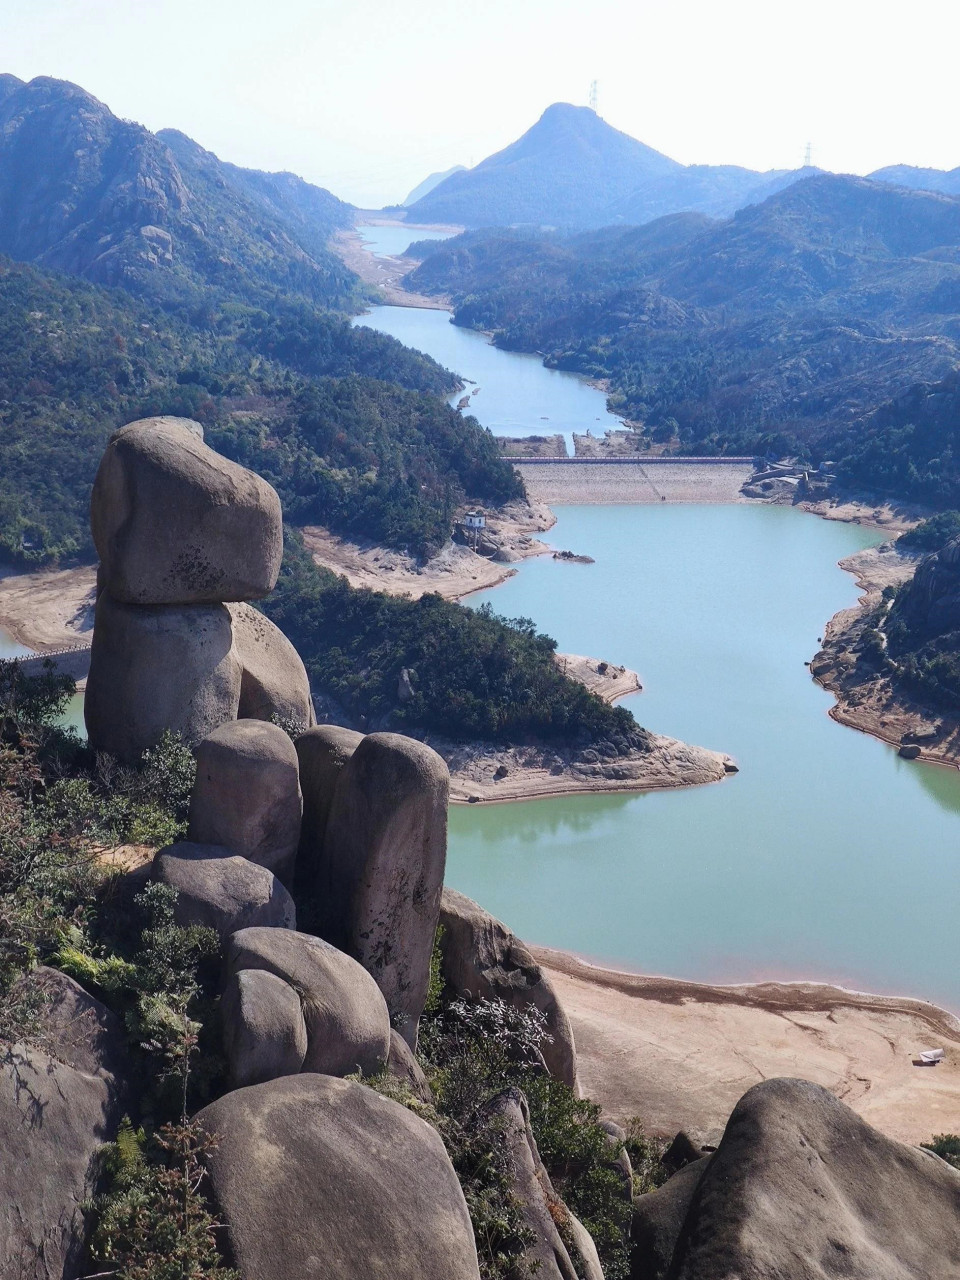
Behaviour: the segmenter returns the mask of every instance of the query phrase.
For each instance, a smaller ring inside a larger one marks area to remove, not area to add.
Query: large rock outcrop
[[[308,1046],[308,1036],[299,994],[287,981],[264,969],[240,969],[229,976],[222,995],[220,1009],[224,1044],[232,1089],[236,1089],[299,1073],[302,1069]]]
[[[449,770],[440,756],[422,743],[393,733],[374,733],[362,739],[340,772],[327,824],[317,886],[326,937],[358,959],[369,970],[384,993],[394,1024],[410,1045],[415,1047],[418,1022],[428,992],[430,960],[438,917],[445,865]]]
[[[154,859],[152,877],[178,891],[173,917],[182,928],[197,925],[214,929],[222,939],[243,928],[260,926],[296,929],[296,909],[292,897],[272,872],[221,846],[182,841],[161,850]]]
[[[243,1280],[290,1280],[309,1277],[340,1280],[480,1280],[471,1224],[462,1191],[437,1131],[403,1107],[356,1083],[314,1075],[299,1075],[233,1092],[199,1112],[199,1121],[217,1140],[208,1160],[210,1190],[225,1227],[223,1241]]]
[[[103,570],[103,583],[114,599],[131,605],[201,604],[254,599],[267,595],[275,585],[282,554],[282,512],[276,492],[260,476],[210,450],[188,421],[160,417],[131,422],[113,434],[105,450],[94,483],[91,504],[91,527]]]
[[[121,1116],[130,1103],[126,1093],[127,1069],[122,1028],[114,1016],[65,974],[41,968],[24,981],[42,987],[48,1001],[42,1012],[44,1049],[18,1044],[0,1046],[0,1276],[13,1280],[72,1280],[81,1274],[86,1227],[81,1206],[93,1196],[98,1148],[113,1139]]]
[[[225,961],[227,976],[245,969],[262,969],[284,980],[298,993],[307,1032],[308,1045],[302,1065],[303,1071],[341,1076],[361,1071],[366,1075],[376,1074],[387,1061],[390,1050],[390,1024],[386,1004],[374,981],[358,962],[328,943],[306,934],[281,929],[249,928],[232,935],[227,945]]]
[[[241,684],[237,717],[269,721],[274,720],[304,727],[314,725],[315,717],[308,678],[303,662],[292,643],[263,613],[248,604],[241,603],[227,605],[232,620],[234,653],[241,667]]]
[[[230,614],[223,605],[195,606],[138,606],[119,603],[105,590],[97,599],[84,713],[90,744],[131,765],[159,741],[165,730],[180,734],[192,747],[223,723],[236,718],[243,672],[234,652]]]
[[[911,580],[902,586],[891,609],[891,622],[899,621],[908,628],[911,641],[916,645],[939,636],[960,631],[960,538],[955,538],[938,551],[924,557]]]
[[[578,1086],[576,1052],[572,1028],[549,979],[520,940],[498,920],[464,895],[444,887],[440,909],[442,972],[446,984],[460,996],[489,999],[498,998],[520,1011],[533,1004],[546,1018],[546,1030],[551,1039],[540,1046],[543,1059],[550,1073],[576,1090]]]
[[[784,1277],[790,1280],[826,1280],[831,1277],[864,1280],[947,1280],[960,1274],[960,1174],[933,1154],[886,1139],[822,1087],[801,1080],[773,1079],[752,1087],[735,1107],[716,1153],[684,1169],[662,1188],[636,1203],[643,1222],[634,1228],[638,1246],[633,1274],[639,1279],[720,1280]],[[651,1213],[643,1201],[656,1197],[659,1203]]]
[[[317,725],[298,736],[295,745],[299,761],[301,790],[303,797],[303,818],[297,866],[301,875],[315,881],[321,864],[326,828],[336,786],[341,771],[363,738],[363,733],[336,725]]]
[[[197,770],[190,806],[188,838],[195,843],[221,845],[274,873],[286,886],[292,883],[302,812],[297,753],[290,739],[278,726],[257,720],[242,720],[225,723],[203,739],[197,749]]]

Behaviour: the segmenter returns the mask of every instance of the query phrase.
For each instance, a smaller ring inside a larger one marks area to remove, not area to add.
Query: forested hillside
[[[204,326],[191,326],[118,290],[111,291],[0,259],[0,556],[40,564],[69,555],[90,556],[88,509],[90,486],[108,434],[125,421],[153,413],[182,414],[200,419],[217,449],[263,472],[279,491],[290,518],[322,523],[424,554],[448,537],[452,508],[465,498],[495,503],[517,496],[523,488],[511,468],[499,460],[494,439],[473,420],[459,415],[434,393],[453,390],[454,378],[436,364],[387,337],[293,303],[273,314],[250,309],[209,310]]]
[[[434,246],[409,278],[411,288],[453,295],[458,323],[493,331],[499,346],[544,353],[546,364],[609,380],[611,406],[636,424],[650,442],[667,443],[684,453],[796,453],[813,461],[841,459],[849,480],[906,496],[947,498],[957,475],[938,426],[905,435],[909,406],[872,416],[915,384],[937,385],[960,364],[960,200],[925,192],[900,190],[860,179],[823,176],[801,182],[720,224],[695,215],[674,215],[638,228],[605,230],[573,236],[477,231]],[[898,432],[896,458],[877,442],[879,432]]]
[[[346,580],[315,566],[296,534],[287,532],[282,573],[276,589],[262,607],[292,641],[303,658],[314,690],[333,700],[339,721],[405,732],[434,732],[456,740],[481,740],[512,744],[533,741],[583,746],[605,745],[612,756],[647,748],[650,739],[626,709],[609,706],[581,684],[562,674],[553,660],[557,642],[538,632],[530,619],[502,619],[485,606],[476,611],[428,594],[418,600],[351,588]],[[404,699],[397,695],[402,671],[408,672],[410,691]]]

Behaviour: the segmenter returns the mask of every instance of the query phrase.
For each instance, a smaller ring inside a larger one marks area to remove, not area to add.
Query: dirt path
[[[722,987],[630,975],[593,967],[566,953],[535,948],[536,958],[548,971],[574,1028],[583,1091],[619,1121],[638,1114],[651,1132],[670,1137],[683,1127],[705,1133],[723,1126],[735,1102],[750,1085],[775,1076],[797,1076],[824,1085],[876,1127],[895,1138],[912,1143],[928,1140],[935,1133],[960,1131],[960,1023],[948,1013],[922,1001],[851,993],[827,985],[765,983],[754,986]],[[935,1068],[912,1065],[919,1050],[937,1047],[945,1049],[946,1060]]]

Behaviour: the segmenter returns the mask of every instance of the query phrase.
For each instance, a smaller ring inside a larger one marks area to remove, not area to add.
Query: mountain
[[[410,206],[433,190],[442,182],[454,174],[467,171],[464,165],[456,165],[446,170],[432,173],[414,188],[402,203],[403,206]]]
[[[806,175],[810,170],[757,172],[734,166],[685,166],[608,125],[590,108],[558,103],[548,107],[538,122],[514,143],[472,169],[452,174],[416,201],[408,200],[410,218],[423,222],[453,222],[471,227],[531,224],[569,228],[597,227],[619,223],[642,223],[673,212],[693,211],[722,216]]]
[[[876,435],[869,415],[913,384],[936,384],[960,364],[960,199],[836,175],[817,175],[799,182],[721,222],[696,214],[677,214],[640,226],[567,234],[504,229],[476,230],[436,245],[408,278],[411,289],[453,297],[456,323],[491,332],[500,347],[544,354],[546,364],[609,381],[611,407],[639,426],[645,439],[693,454],[781,452],[837,461],[849,482],[927,501],[933,492],[960,491],[960,454],[938,460],[937,439],[905,422],[890,445],[897,461],[867,443]]]
[[[207,303],[212,291],[251,302],[264,302],[280,291],[323,305],[343,305],[353,296],[356,280],[324,246],[333,228],[351,223],[353,208],[291,175],[258,173],[224,164],[180,133],[167,132],[162,138],[137,124],[119,119],[102,103],[78,86],[43,76],[26,83],[8,75],[0,78],[0,253],[168,302]]]
[[[904,165],[894,165],[877,170],[868,175],[872,180],[908,188],[939,192],[952,195],[960,195],[960,167],[948,171]]]

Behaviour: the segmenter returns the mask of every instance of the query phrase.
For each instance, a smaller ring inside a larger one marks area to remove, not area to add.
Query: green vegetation
[[[453,739],[519,743],[532,740],[580,745],[603,744],[611,756],[647,746],[649,738],[625,709],[612,707],[560,672],[553,660],[557,642],[537,632],[530,619],[501,619],[486,606],[474,611],[431,594],[416,600],[351,588],[345,580],[315,566],[296,534],[288,531],[283,565],[276,590],[261,607],[294,644],[305,663],[313,689],[335,703],[339,716],[362,727],[438,733]],[[414,695],[405,702],[399,699],[398,687],[402,670],[407,669]]]
[[[123,1126],[105,1161],[109,1190],[97,1200],[93,1257],[120,1280],[234,1280],[234,1273],[220,1267],[214,1224],[201,1195],[200,1162],[206,1139],[185,1117],[217,1091],[221,1066],[214,1037],[213,998],[218,975],[216,935],[208,929],[179,927],[173,920],[174,890],[153,883],[131,899],[122,877],[99,862],[101,848],[132,837],[157,845],[182,834],[194,767],[192,755],[171,737],[147,754],[139,770],[126,770],[89,752],[72,733],[56,727],[73,683],[52,673],[26,678],[17,662],[0,662],[0,1039],[44,1043],[42,993],[24,978],[40,963],[67,972],[116,1013],[125,1029],[142,1111],[152,1118],[150,1133]],[[202,1043],[201,1069],[191,1066]]]
[[[455,387],[451,374],[392,339],[289,300],[280,300],[271,313],[238,307],[209,308],[192,323],[149,308],[126,295],[0,261],[0,557],[38,564],[64,557],[93,555],[88,528],[89,490],[109,433],[124,422],[149,414],[168,413],[198,418],[216,449],[261,471],[275,485],[293,519],[320,522],[424,555],[449,535],[451,511],[463,499],[498,503],[523,493],[513,469],[499,460],[494,439],[471,418],[463,418],[436,396]]]
[[[853,178],[826,176],[805,180],[718,225],[696,214],[676,214],[639,227],[614,227],[574,236],[512,230],[475,231],[418,251],[426,255],[409,282],[417,291],[451,294],[458,324],[493,331],[498,346],[544,354],[546,365],[610,380],[610,407],[636,425],[648,443],[668,444],[681,454],[792,454],[816,464],[829,459],[846,486],[960,508],[960,413],[954,369],[960,361],[955,318],[960,310],[960,269],[953,250],[960,241],[960,205],[926,193],[901,191]]]
[[[521,1012],[497,1000],[468,1001],[455,999],[444,1002],[421,1021],[420,1053],[433,1092],[434,1105],[425,1111],[444,1139],[467,1199],[479,1252],[483,1280],[513,1277],[530,1238],[512,1194],[501,1119],[491,1112],[490,1103],[507,1089],[520,1089],[529,1105],[530,1122],[539,1152],[562,1204],[550,1208],[567,1248],[577,1257],[572,1238],[565,1228],[564,1204],[584,1224],[596,1242],[607,1280],[625,1280],[629,1275],[629,1230],[632,1209],[615,1162],[622,1149],[600,1126],[600,1108],[544,1072],[539,1053],[545,1034],[543,1015],[532,1006]],[[656,1160],[658,1174],[649,1173],[653,1182],[666,1177]],[[424,1106],[406,1098],[407,1103],[424,1114]]]
[[[940,512],[930,518],[920,522],[915,528],[904,533],[897,539],[898,546],[914,551],[931,552],[938,551],[950,541],[960,535],[960,511],[954,510]]]
[[[952,1134],[940,1134],[932,1138],[930,1143],[920,1144],[924,1148],[933,1152],[938,1155],[954,1168],[960,1170],[960,1135]]]
[[[92,1258],[102,1267],[99,1273],[120,1280],[241,1280],[237,1271],[223,1266],[217,1242],[218,1226],[201,1193],[204,1177],[202,1158],[212,1145],[209,1137],[194,1123],[165,1124],[148,1140],[143,1130],[134,1130],[127,1120],[110,1149],[105,1172],[111,1180],[111,1191],[97,1202],[98,1221],[92,1244]]]

